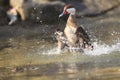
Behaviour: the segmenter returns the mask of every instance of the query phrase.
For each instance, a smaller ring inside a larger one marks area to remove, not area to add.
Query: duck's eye
[[[64,11],[65,16],[67,14],[69,13],[66,11]]]

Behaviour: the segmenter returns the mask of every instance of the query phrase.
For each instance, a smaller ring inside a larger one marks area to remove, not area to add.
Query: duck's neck
[[[74,14],[70,14],[67,21],[67,26],[71,27],[72,28],[77,28],[78,26],[75,14],[73,15]]]

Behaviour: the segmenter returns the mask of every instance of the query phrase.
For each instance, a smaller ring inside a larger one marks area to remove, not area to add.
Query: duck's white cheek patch
[[[68,13],[75,14],[75,10],[76,12],[75,8],[70,8],[66,10]]]

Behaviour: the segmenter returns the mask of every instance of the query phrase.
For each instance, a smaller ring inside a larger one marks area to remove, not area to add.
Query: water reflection
[[[93,63],[68,63],[70,64],[66,63],[49,63],[51,64],[39,65],[32,65],[15,67],[12,69],[8,68],[1,68],[0,70],[2,70],[1,75],[0,75],[2,80],[22,80],[20,79],[25,80],[49,80],[47,79],[52,80],[101,80],[101,79],[103,80],[110,79],[108,80],[119,79],[120,77],[119,78],[120,72],[120,67],[109,67],[105,66],[104,68],[98,67]],[[103,65],[106,63],[100,63],[99,64]],[[16,68],[16,69],[13,73],[13,69],[14,69]]]

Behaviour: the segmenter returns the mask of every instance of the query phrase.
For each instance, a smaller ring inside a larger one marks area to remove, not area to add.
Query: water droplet
[[[40,24],[41,23],[44,21],[40,20]]]
[[[39,20],[41,18],[38,17],[35,19]]]
[[[40,11],[40,15],[41,14],[44,12]]]
[[[34,7],[34,10],[36,10],[36,7]]]

